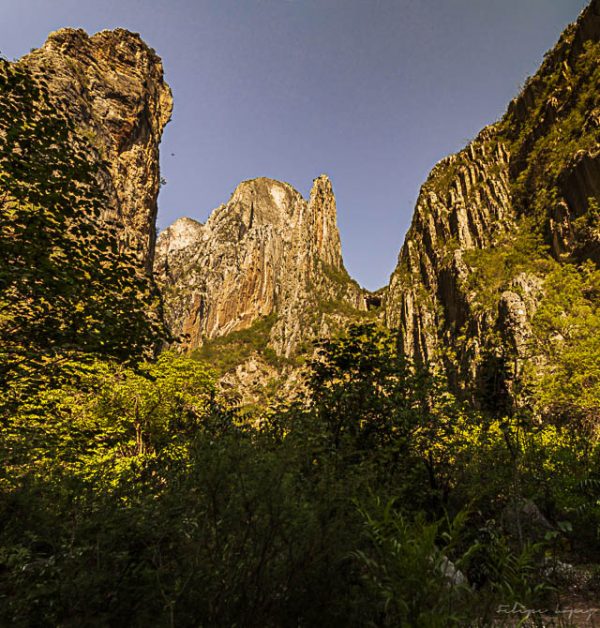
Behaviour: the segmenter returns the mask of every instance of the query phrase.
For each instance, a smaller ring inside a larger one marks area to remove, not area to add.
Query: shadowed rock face
[[[566,29],[554,49],[548,53],[538,73],[528,81],[522,93],[511,102],[506,114],[499,122],[485,129],[467,148],[437,164],[421,190],[410,227],[385,299],[385,319],[388,326],[401,329],[406,353],[420,361],[444,363],[457,387],[472,391],[477,385],[482,355],[489,350],[526,359],[531,320],[543,295],[544,271],[540,251],[521,255],[513,264],[519,244],[531,233],[537,233],[548,257],[560,263],[590,259],[600,264],[600,225],[591,220],[600,200],[600,104],[598,100],[600,53],[600,0],[592,0],[577,22]],[[583,229],[579,219],[590,216]]]
[[[288,184],[265,178],[259,178],[241,183],[226,204],[216,208],[204,226],[188,218],[181,218],[159,235],[155,265],[155,276],[163,294],[168,322],[173,333],[187,337],[183,344],[189,349],[197,348],[206,340],[248,328],[260,318],[275,315],[269,345],[279,355],[288,357],[295,352],[299,344],[313,337],[330,324],[335,302],[362,311],[367,310],[362,291],[348,276],[342,262],[340,239],[337,227],[335,199],[329,179],[323,175],[315,180],[308,202]]]
[[[145,269],[150,270],[154,253],[159,169],[158,149],[163,129],[171,116],[172,100],[170,89],[164,81],[161,59],[137,35],[122,29],[101,32],[89,37],[83,30],[62,29],[51,34],[43,47],[24,57],[18,62],[46,79],[52,100],[76,125],[78,132],[91,143],[99,159],[105,161],[99,176],[109,201],[103,218],[118,225],[124,246],[136,252]]]
[[[463,152],[445,159],[436,166],[421,189],[411,226],[400,254],[397,268],[391,277],[386,303],[386,322],[390,327],[402,329],[406,353],[425,362],[435,359],[439,333],[452,332],[465,326],[471,326],[471,333],[477,333],[477,322],[472,319],[470,296],[462,287],[469,270],[464,258],[465,250],[489,248],[514,225],[514,217],[511,204],[508,171],[509,156],[503,144],[492,141],[494,129],[485,131]]]

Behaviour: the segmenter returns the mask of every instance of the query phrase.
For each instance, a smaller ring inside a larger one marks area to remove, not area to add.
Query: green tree
[[[425,420],[429,409],[427,387],[428,374],[416,371],[398,348],[397,340],[394,335],[372,323],[351,325],[341,336],[319,342],[317,358],[310,364],[311,371],[308,380],[311,409],[320,423],[326,427],[333,447],[338,449],[348,440],[356,450],[368,450],[393,442],[406,441],[421,421]]]
[[[600,422],[600,272],[595,264],[590,261],[579,266],[565,264],[547,277],[544,286],[545,295],[534,318],[534,327],[536,347],[541,358],[541,367],[529,366],[530,385],[534,388],[537,410],[543,417],[558,421],[578,422],[593,430]]]

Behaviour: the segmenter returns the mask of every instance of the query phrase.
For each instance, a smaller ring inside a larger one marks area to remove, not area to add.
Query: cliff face
[[[65,363],[65,356],[88,354],[132,361],[153,355],[163,333],[158,296],[149,272],[154,250],[155,220],[158,185],[158,143],[171,109],[170,91],[163,81],[161,61],[137,36],[120,29],[88,37],[83,31],[62,30],[52,34],[42,48],[13,63],[0,59],[0,275],[1,308],[0,327],[4,382],[19,381],[19,361],[29,365],[33,382],[51,380]]]
[[[392,275],[386,300],[386,319],[388,326],[402,330],[407,353],[425,362],[435,359],[437,346],[440,339],[466,326],[470,328],[470,335],[476,335],[482,322],[473,317],[470,305],[470,296],[464,288],[465,279],[470,271],[465,261],[465,251],[491,247],[514,228],[515,216],[511,206],[508,167],[509,158],[506,147],[494,140],[494,128],[485,131],[465,151],[444,160],[436,166],[421,189],[412,223],[399,257],[398,267]]]
[[[295,369],[310,349],[312,339],[330,334],[354,319],[376,316],[383,297],[382,316],[389,327],[401,329],[405,351],[419,361],[443,364],[457,390],[476,396],[498,364],[515,363],[507,388],[515,384],[521,363],[549,364],[547,337],[536,333],[536,313],[548,305],[548,286],[556,284],[557,268],[600,262],[600,0],[593,0],[575,24],[570,26],[499,122],[483,130],[466,149],[438,163],[421,189],[411,226],[387,290],[374,296],[360,289],[344,270],[332,186],[326,175],[315,179],[308,201],[287,183],[261,178],[240,183],[227,203],[215,209],[205,225],[184,217],[166,229],[155,243],[155,223],[159,182],[158,149],[163,128],[171,116],[172,101],[159,58],[136,35],[120,29],[89,36],[81,30],[64,29],[50,35],[45,45],[17,62],[47,85],[52,104],[74,123],[76,139],[99,167],[97,177],[107,199],[100,219],[116,227],[122,247],[136,254],[142,274],[152,271],[161,291],[167,324],[181,346],[213,362],[235,384],[252,389]]]
[[[365,314],[367,309],[363,291],[349,277],[343,265],[336,216],[336,205],[330,181],[325,175],[315,180],[308,202],[288,184],[265,178],[259,178],[241,183],[226,204],[216,208],[204,225],[188,218],[181,218],[159,235],[154,274],[163,295],[168,323],[174,336],[183,336],[183,345],[190,350],[213,344],[219,338],[237,338],[245,330],[257,340],[257,349],[266,349],[275,360],[288,360],[307,348],[310,340],[342,323],[345,318]]]
[[[555,48],[546,55],[543,65],[510,106],[501,121],[485,129],[465,150],[438,163],[421,189],[411,226],[391,278],[385,305],[386,324],[402,329],[406,352],[418,360],[444,363],[456,386],[470,393],[481,388],[489,359],[516,360],[516,364],[530,358],[543,363],[543,349],[532,347],[532,320],[544,299],[546,278],[564,263],[578,264],[587,259],[600,263],[600,224],[597,218],[600,196],[600,1],[593,0],[576,23],[565,31]]]
[[[83,30],[62,29],[51,34],[43,47],[25,56],[19,62],[46,82],[53,104],[75,123],[76,131],[96,153],[97,161],[101,164],[99,178],[108,202],[102,218],[118,228],[123,245],[134,252],[147,270],[151,268],[155,242],[155,224],[159,183],[159,168],[158,149],[163,129],[172,114],[172,99],[170,90],[164,81],[161,59],[137,35],[122,29],[101,32],[89,37]]]

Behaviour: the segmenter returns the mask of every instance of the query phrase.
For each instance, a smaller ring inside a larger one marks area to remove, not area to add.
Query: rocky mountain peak
[[[158,148],[164,126],[170,118],[173,104],[170,89],[164,80],[162,62],[155,52],[144,43],[139,35],[123,29],[103,31],[91,36],[81,29],[61,29],[51,34],[45,44],[20,60],[32,73],[45,78],[53,103],[75,124],[77,132],[93,149],[102,165],[99,179],[108,199],[104,220],[117,224],[124,246],[135,252],[146,269],[151,267],[154,252],[159,172]]]
[[[262,177],[239,183],[228,202],[214,209],[204,226],[190,219],[179,219],[158,237],[155,276],[164,296],[166,314],[172,333],[182,338],[182,345],[189,350],[201,348],[212,340],[268,323],[263,349],[269,349],[276,355],[289,358],[324,329],[338,324],[341,319],[333,320],[339,310],[365,312],[366,304],[362,290],[347,274],[343,266],[340,239],[337,227],[336,204],[331,182],[323,175],[315,179],[308,202],[289,184]]]
[[[190,218],[185,217],[181,217],[168,227],[161,235],[158,240],[157,247],[161,248],[160,255],[166,255],[179,250],[184,249],[192,245],[200,239],[203,232],[203,224]]]
[[[227,204],[223,207],[223,211],[216,210],[210,220],[216,223],[225,220],[236,220],[246,229],[270,225],[274,227],[283,228],[293,223],[299,217],[294,215],[302,196],[288,184],[264,177],[242,181],[236,188]]]
[[[337,213],[336,202],[331,181],[327,175],[323,174],[314,180],[310,195],[309,207],[311,214],[311,231],[315,241],[316,253],[323,262],[337,269],[343,269],[341,245],[337,223]]]

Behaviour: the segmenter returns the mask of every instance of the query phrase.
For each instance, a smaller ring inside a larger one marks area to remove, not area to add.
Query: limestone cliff
[[[482,321],[473,316],[470,299],[464,288],[464,281],[470,270],[464,259],[466,250],[490,248],[505,234],[513,229],[515,217],[511,206],[508,176],[508,154],[505,145],[493,141],[494,129],[484,131],[464,152],[445,159],[436,166],[421,190],[412,223],[401,252],[397,269],[392,275],[386,300],[386,321],[390,327],[402,329],[406,352],[425,362],[435,359],[438,342],[443,337],[467,326],[471,335],[477,335]]]
[[[72,355],[92,354],[130,362],[153,356],[164,334],[159,299],[149,271],[154,252],[156,203],[159,183],[158,144],[171,110],[171,94],[163,79],[160,59],[135,35],[119,29],[89,37],[84,31],[67,29],[52,33],[43,47],[12,63],[0,58],[0,257],[3,266],[0,275],[0,345],[4,356],[20,354],[19,360],[10,358],[4,381],[20,378],[20,359],[40,381],[51,381]]]
[[[101,166],[99,177],[108,202],[102,219],[117,226],[124,245],[135,252],[146,269],[151,269],[155,242],[155,224],[160,177],[158,149],[163,129],[172,114],[172,99],[170,90],[164,81],[161,59],[137,35],[122,29],[101,32],[89,37],[83,30],[62,29],[51,34],[43,47],[23,57],[19,62],[46,83],[54,105],[75,123],[78,134],[92,147]]]
[[[565,31],[540,68],[499,122],[485,129],[466,149],[438,163],[421,189],[412,223],[390,281],[385,307],[385,320],[389,326],[401,328],[406,352],[419,360],[443,363],[457,387],[471,393],[482,386],[490,359],[514,360],[516,372],[520,361],[543,359],[543,348],[532,346],[532,320],[543,296],[545,279],[557,265],[589,259],[600,263],[600,223],[597,218],[600,195],[600,0],[593,0],[577,21]]]
[[[346,318],[366,314],[367,309],[364,293],[348,275],[343,265],[337,224],[335,199],[330,180],[324,175],[315,179],[308,202],[289,184],[265,178],[247,180],[238,186],[227,203],[215,209],[204,225],[189,218],[181,218],[159,235],[154,274],[163,294],[167,319],[172,333],[182,338],[183,346],[190,350],[235,338],[246,337],[281,366],[309,347],[311,340],[343,323]]]

